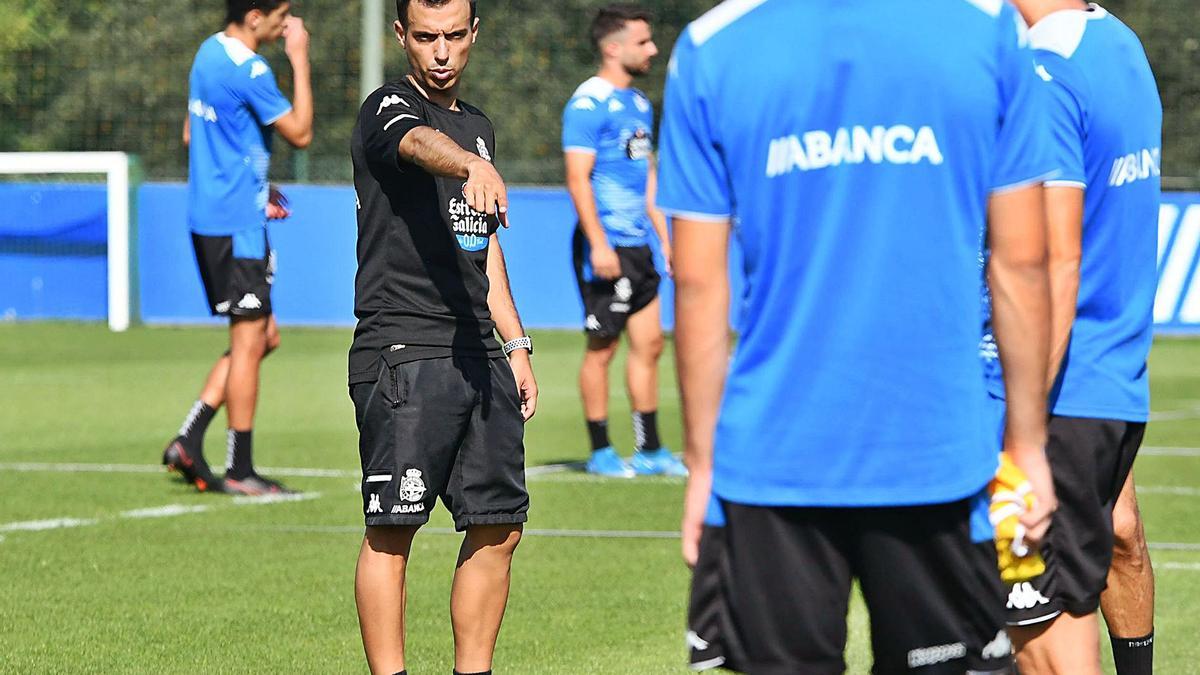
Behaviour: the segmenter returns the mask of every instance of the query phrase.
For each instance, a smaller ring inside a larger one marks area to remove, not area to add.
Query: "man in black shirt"
[[[474,3],[466,0],[397,0],[396,35],[409,56],[410,73],[402,80],[384,85],[365,100],[353,133],[352,150],[359,227],[355,306],[358,323],[349,359],[349,382],[359,430],[365,534],[356,573],[356,598],[364,645],[372,673],[404,672],[404,576],[412,539],[439,495],[465,537],[454,578],[451,601],[456,673],[488,673],[508,594],[510,563],[529,509],[524,474],[523,424],[535,413],[537,390],[530,363],[532,342],[525,336],[512,298],[496,230],[507,219],[506,186],[491,162],[496,145],[491,124],[481,111],[457,99],[459,82],[478,29]]]

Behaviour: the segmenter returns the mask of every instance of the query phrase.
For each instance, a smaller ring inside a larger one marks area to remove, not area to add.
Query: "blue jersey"
[[[1062,176],[1047,185],[1073,186],[1085,190],[1080,281],[1076,318],[1058,382],[1051,394],[1051,408],[1056,415],[1146,422],[1149,414],[1148,354],[1152,343],[1152,314],[1157,282],[1157,233],[1160,198],[1160,160],[1162,108],[1155,79],[1137,35],[1104,9],[1094,6],[1089,10],[1062,10],[1044,17],[1029,32],[1050,101],[1044,122],[1052,132],[1055,159]],[[993,357],[988,367],[992,392],[1003,396],[1002,373]]]
[[[728,372],[715,439],[713,492],[723,500],[758,505],[883,506],[942,503],[977,495],[998,467],[977,347],[982,319],[978,262],[990,194],[1038,183],[1052,172],[1040,110],[1042,93],[1022,19],[1003,0],[929,0],[915,4],[883,0],[730,0],[691,24],[678,41],[670,66],[661,134],[659,207],[676,217],[731,222],[744,254],[745,289],[739,340]]]
[[[648,172],[653,150],[653,111],[649,100],[637,89],[619,89],[600,77],[593,77],[579,86],[566,106],[563,115],[563,150],[595,154],[595,163],[591,177],[595,203],[610,246],[640,246],[646,244],[651,222],[647,213],[646,192]]]
[[[265,227],[268,195],[267,171],[270,163],[271,125],[291,110],[291,105],[278,88],[273,72],[265,60],[237,39],[218,33],[203,42],[196,55],[189,77],[190,144],[189,149],[189,224],[192,231],[204,235],[228,235]]]

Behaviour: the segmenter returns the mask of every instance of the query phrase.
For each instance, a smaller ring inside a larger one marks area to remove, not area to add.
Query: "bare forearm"
[[[301,127],[307,130],[306,137],[311,141],[314,117],[314,105],[311,81],[311,67],[307,55],[295,58],[291,62],[293,74],[293,110]]]
[[[464,150],[448,136],[430,127],[417,127],[403,136],[398,149],[400,157],[434,175],[465,179],[469,177],[471,162],[483,161],[480,157]]]
[[[1051,313],[1050,348],[1046,381],[1047,390],[1053,386],[1068,348],[1077,309],[1079,282],[1079,261],[1052,261],[1049,270],[1049,278]]]
[[[506,342],[525,335],[512,295],[503,254],[498,238],[493,234],[489,249],[487,271],[489,282],[488,306],[499,335]]]
[[[594,193],[589,177],[568,177],[567,187],[578,216],[581,229],[591,246],[595,248],[609,245],[600,220],[595,202]]]

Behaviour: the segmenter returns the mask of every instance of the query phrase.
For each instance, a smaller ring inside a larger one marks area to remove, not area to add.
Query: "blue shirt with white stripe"
[[[267,176],[271,153],[271,126],[293,108],[279,89],[274,74],[266,61],[237,39],[218,33],[203,42],[195,57],[189,79],[189,104],[190,126],[188,210],[189,226],[194,233],[212,236],[229,235],[265,227],[269,188]],[[260,257],[252,252],[245,257]]]
[[[929,0],[917,4],[882,0],[729,0],[691,24],[679,39],[670,66],[662,124],[658,206],[676,218],[733,222],[747,281],[738,343],[729,368],[715,438],[713,491],[720,499],[745,504],[811,506],[891,506],[950,502],[978,495],[998,467],[978,350],[981,321],[979,257],[990,195],[1039,183],[1052,172],[1040,110],[1042,93],[1022,19],[1002,0]]]
[[[566,105],[563,115],[562,145],[565,152],[583,152],[596,155],[591,179],[596,207],[610,246],[639,246],[647,244],[651,223],[647,212],[646,193],[648,171],[653,151],[653,111],[649,99],[637,89],[619,89],[600,77],[593,77],[579,86]]]
[[[1157,282],[1158,219],[1161,196],[1160,176],[1162,108],[1155,79],[1142,46],[1134,32],[1101,7],[1093,5],[1087,10],[1060,10],[1045,17],[1029,30],[1043,84],[1050,95],[1044,122],[1051,131],[1054,158],[1061,175],[1046,185],[1076,187],[1085,190],[1080,279],[1076,318],[1057,385],[1051,393],[1051,406],[1056,415],[1145,422],[1149,415],[1148,355],[1152,340],[1152,320]],[[989,371],[991,392],[1003,396],[1000,367],[992,358]]]

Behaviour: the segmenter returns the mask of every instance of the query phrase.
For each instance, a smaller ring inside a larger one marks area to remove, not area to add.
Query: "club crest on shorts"
[[[422,472],[418,469],[407,469],[399,485],[399,495],[402,500],[409,502],[418,502],[422,500],[426,491],[426,487],[422,479]]]

